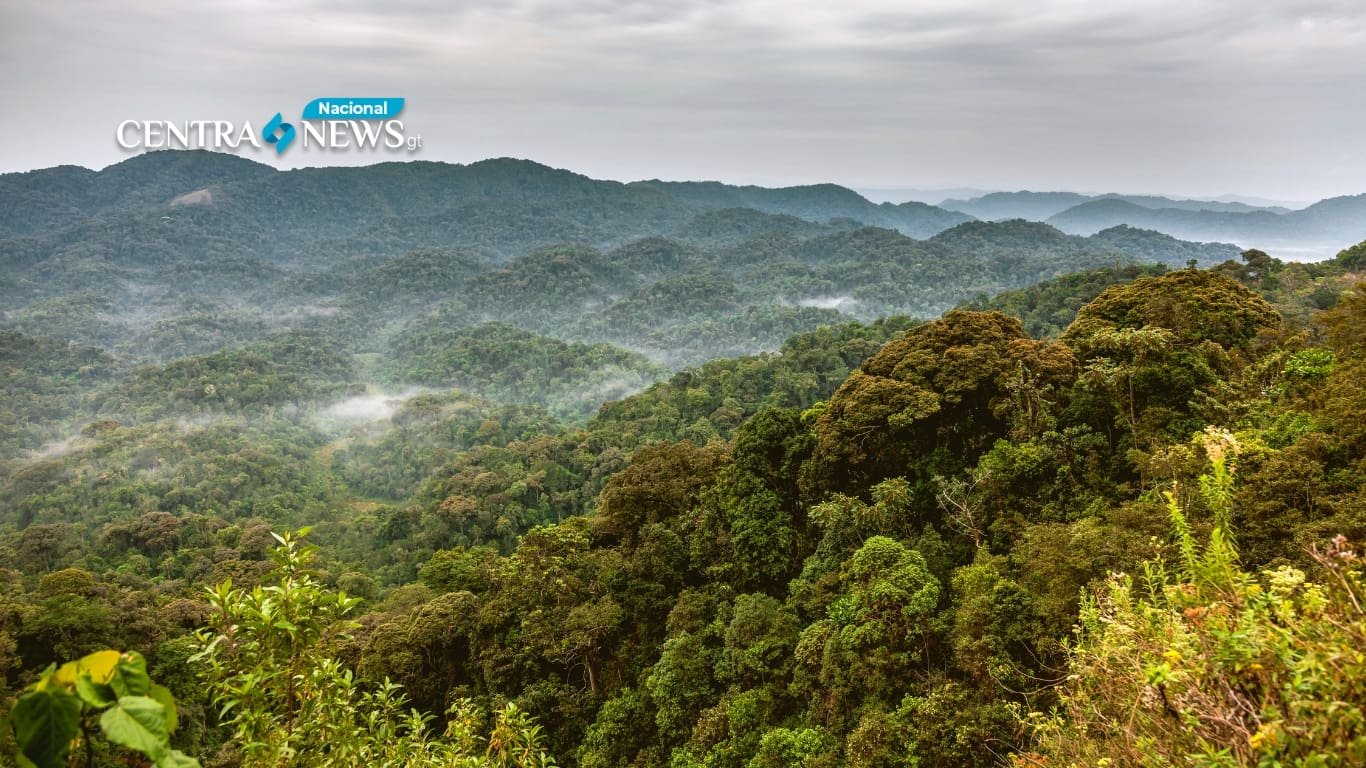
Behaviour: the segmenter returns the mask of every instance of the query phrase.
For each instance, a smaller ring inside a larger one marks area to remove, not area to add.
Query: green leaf
[[[174,733],[178,724],[178,711],[171,691],[163,685],[154,683],[151,687],[148,696],[162,705],[165,710],[166,723],[168,735]]]
[[[21,697],[13,708],[11,719],[16,743],[22,755],[39,768],[59,768],[65,765],[71,742],[78,735],[81,703],[77,696],[60,689],[33,692]]]
[[[146,669],[146,662],[142,655],[136,652],[123,653],[114,668],[110,684],[114,691],[120,698],[130,696],[146,696],[150,690],[151,682]]]
[[[77,695],[88,705],[98,709],[102,709],[116,702],[117,696],[110,685],[97,682],[87,675],[79,675],[74,682]]]
[[[178,750],[172,750],[154,764],[159,768],[201,768],[199,761],[182,753]]]
[[[121,696],[116,705],[105,712],[100,719],[101,730],[111,742],[138,751],[159,762],[170,752],[169,733],[167,729],[165,708],[154,699],[144,696]]]
[[[57,684],[55,679],[57,668],[56,664],[49,664],[47,668],[41,673],[39,679],[35,684],[31,686],[31,690],[40,691],[44,690],[53,685]]]

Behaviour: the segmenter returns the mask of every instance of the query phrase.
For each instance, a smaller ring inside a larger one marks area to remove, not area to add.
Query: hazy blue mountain
[[[1284,218],[1302,230],[1318,232],[1348,241],[1348,245],[1360,241],[1366,231],[1366,193],[1352,196],[1342,196],[1324,199],[1303,209],[1290,212]]]
[[[1155,230],[1186,240],[1219,240],[1266,248],[1287,243],[1303,245],[1321,243],[1334,250],[1366,238],[1366,195],[1329,198],[1301,210],[1278,213],[1274,210],[1229,211],[1191,210],[1172,208],[1149,208],[1124,199],[1110,198],[1089,201],[1050,217],[1047,222],[1066,232],[1087,235],[1118,225],[1126,225]]]
[[[1278,199],[1272,199],[1263,197],[1233,194],[1224,194],[1209,198],[1218,202],[1237,202],[1256,207],[1275,208],[1284,208],[1288,210],[1297,210],[1308,206],[1312,201],[1302,201]]]
[[[1165,208],[1183,210],[1243,213],[1264,210],[1279,214],[1289,212],[1291,208],[1271,205],[1255,205],[1240,201],[1228,201],[1185,199],[1176,199],[1164,196],[1109,193],[1093,199],[1119,199],[1149,208],[1158,209]]]
[[[1143,208],[1242,213],[1265,210],[1275,213],[1288,213],[1290,208],[1269,206],[1258,206],[1239,201],[1214,201],[1170,198],[1164,196],[1111,193],[1100,195],[1087,195],[1070,192],[1043,192],[1020,191],[993,193],[970,199],[944,200],[940,206],[965,213],[980,219],[993,221],[1020,218],[1035,221],[1045,221],[1058,214],[1085,203],[1104,200],[1117,200],[1127,202]]]
[[[1283,236],[1289,228],[1282,215],[1271,211],[1237,212],[1194,211],[1171,208],[1155,209],[1117,198],[1106,198],[1086,202],[1050,217],[1047,222],[1069,233],[1087,235],[1121,224],[1156,230],[1181,238],[1211,240],[1223,238],[1244,240],[1250,237],[1274,238]]]
[[[940,205],[951,210],[962,212],[984,220],[1026,219],[1040,222],[1062,211],[1092,199],[1088,196],[1070,192],[1042,192],[1018,191],[1014,192],[997,192],[970,199],[952,199],[943,201]]]
[[[868,225],[895,229],[914,237],[924,238],[971,218],[966,215],[918,202],[875,204],[850,189],[832,184],[823,184],[772,189],[753,186],[733,186],[715,182],[669,182],[650,180],[633,183],[633,187],[659,190],[679,199],[704,207],[717,208],[750,208],[768,213],[785,214],[816,222],[826,222],[832,219],[849,219]]]
[[[993,190],[969,187],[935,188],[900,187],[859,187],[855,190],[871,201],[878,203],[887,202],[897,203],[912,201],[945,207],[944,203],[952,199],[964,200],[990,194]]]

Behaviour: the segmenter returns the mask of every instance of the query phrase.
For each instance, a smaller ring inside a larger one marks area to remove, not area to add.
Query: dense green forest
[[[5,205],[0,215],[0,329],[97,347],[126,362],[158,364],[213,353],[284,332],[316,331],[331,336],[346,353],[397,354],[378,363],[387,380],[406,385],[461,384],[480,368],[448,359],[454,331],[496,321],[567,343],[610,344],[646,357],[645,361],[604,350],[593,355],[602,370],[527,372],[545,381],[605,389],[607,380],[659,379],[647,362],[675,367],[776,349],[789,337],[824,325],[900,314],[932,318],[961,302],[1084,269],[1145,263],[1213,265],[1239,256],[1230,244],[1181,242],[1160,233],[1119,227],[1088,237],[1067,236],[1048,225],[1021,221],[990,223],[922,204],[874,205],[851,191],[831,185],[776,190],[653,182],[622,185],[509,158],[472,164],[409,163],[280,172],[241,158],[196,151],[147,153],[97,172],[63,168],[0,176]],[[563,415],[584,409],[571,398],[552,404],[525,381],[480,393],[519,402],[532,397]]]
[[[420,164],[278,173],[203,153],[155,153],[95,174],[58,168],[1,184],[47,206],[40,217],[5,213],[0,428],[0,751],[38,765],[279,766],[374,765],[719,768],[950,766],[1351,766],[1366,763],[1362,541],[1366,541],[1366,243],[1314,264],[1123,228],[1082,239],[1033,222],[942,222],[947,230],[906,234],[916,206],[872,206],[825,188],[780,191],[656,182],[616,186],[509,160],[452,170]],[[297,209],[266,226],[243,189],[285,205],[331,188],[336,210]],[[169,203],[202,187],[212,202]]]

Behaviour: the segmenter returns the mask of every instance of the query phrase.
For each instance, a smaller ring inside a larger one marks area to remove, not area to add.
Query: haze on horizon
[[[496,156],[522,157],[602,178],[716,179],[728,182],[785,185],[830,181],[856,188],[1070,189],[1210,197],[1229,193],[1302,201],[1366,190],[1366,6],[1354,0],[1112,0],[1048,0],[1026,5],[998,0],[863,0],[833,6],[806,0],[645,0],[624,5],[610,2],[380,0],[162,3],[12,0],[0,11],[0,132],[0,172],[72,164],[100,168],[130,156],[113,143],[114,127],[123,119],[262,121],[277,110],[292,116],[317,96],[404,96],[406,123],[426,139],[418,159],[464,163]],[[325,157],[329,164],[363,164],[411,157],[341,152]],[[246,154],[283,168],[321,156]]]

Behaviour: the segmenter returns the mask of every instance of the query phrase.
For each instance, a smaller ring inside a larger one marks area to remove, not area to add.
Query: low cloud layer
[[[112,133],[119,119],[264,119],[278,109],[289,113],[319,95],[401,95],[409,98],[405,118],[426,137],[425,159],[463,162],[504,155],[527,157],[605,178],[705,178],[774,184],[834,181],[854,186],[1112,189],[1206,195],[1234,192],[1294,200],[1365,191],[1366,6],[1350,0],[1147,0],[1007,2],[1000,0],[880,0],[835,4],[803,0],[522,2],[407,0],[206,2],[186,4],[18,1],[5,6],[0,34],[5,109],[0,119],[5,135],[25,137],[0,147],[0,169],[15,170],[72,162],[98,167],[120,159]],[[328,162],[374,162],[376,156],[331,156]]]
[[[427,390],[412,388],[396,394],[379,392],[371,392],[342,399],[327,406],[321,413],[322,420],[333,420],[345,423],[380,421],[390,418],[403,404],[408,399]]]

